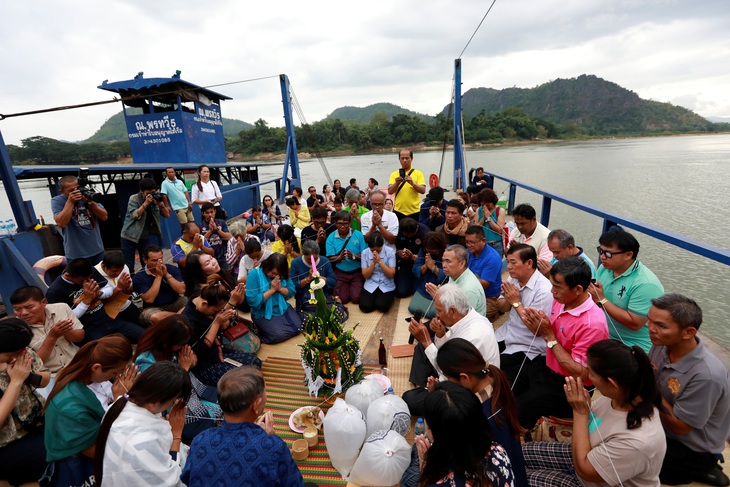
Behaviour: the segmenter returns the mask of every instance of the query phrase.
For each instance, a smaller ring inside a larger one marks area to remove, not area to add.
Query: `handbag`
[[[30,396],[32,396],[35,402],[30,412],[25,415],[24,418],[20,418],[13,408],[10,413],[10,414],[22,427],[27,433],[31,433],[43,431],[45,425],[44,406],[36,394],[35,390],[31,388]],[[0,398],[3,398],[3,391],[0,389]]]
[[[525,436],[525,441],[548,441],[566,443],[572,443],[572,436],[573,420],[563,419],[552,416],[544,416],[538,419],[535,425]]]
[[[251,321],[243,318],[238,318],[238,322],[234,325],[228,327],[223,333],[223,334],[228,340],[232,342],[238,338],[247,334],[249,331],[248,323],[252,323]]]

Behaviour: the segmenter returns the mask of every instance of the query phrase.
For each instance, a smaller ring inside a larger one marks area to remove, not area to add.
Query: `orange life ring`
[[[66,256],[54,255],[45,257],[36,262],[32,267],[35,272],[44,283],[48,284],[45,279],[45,275],[48,270],[54,267],[63,266],[67,264]]]
[[[435,174],[431,174],[429,178],[429,184],[430,188],[433,188],[439,186],[439,177]]]

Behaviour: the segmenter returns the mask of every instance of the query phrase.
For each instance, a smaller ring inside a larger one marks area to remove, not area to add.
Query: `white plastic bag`
[[[394,431],[386,431],[382,430],[376,432],[366,440],[363,446],[359,456],[350,474],[349,481],[362,486],[390,486],[398,484],[405,471],[409,466],[411,458],[411,447],[403,436]]]
[[[379,381],[375,379],[366,379],[349,388],[346,393],[345,398],[346,403],[355,407],[361,411],[366,418],[367,416],[367,410],[371,402],[383,396],[383,389]]]
[[[325,444],[332,464],[345,480],[358,456],[361,447],[366,437],[366,426],[364,416],[357,408],[347,405],[345,401],[338,398],[326,414],[324,421],[324,432]]]
[[[368,408],[367,421],[367,439],[375,432],[379,430],[393,430],[404,436],[407,434],[410,428],[410,413],[407,405],[401,397],[392,394],[388,394],[373,401]]]

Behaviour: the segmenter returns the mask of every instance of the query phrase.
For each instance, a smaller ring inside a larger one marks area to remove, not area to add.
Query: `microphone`
[[[406,321],[410,323],[412,319],[416,319],[415,320],[420,322],[420,321],[423,317],[424,313],[420,310],[418,310],[413,313],[413,317],[411,318],[406,318]],[[413,344],[415,340],[415,337],[411,334],[410,333],[408,340],[408,344]]]

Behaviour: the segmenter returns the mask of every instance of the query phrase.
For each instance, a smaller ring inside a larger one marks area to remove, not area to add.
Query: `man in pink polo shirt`
[[[587,290],[591,282],[591,268],[579,257],[570,257],[557,261],[550,271],[550,278],[554,300],[550,317],[540,310],[529,308],[525,310],[527,316],[522,320],[530,330],[546,342],[546,367],[545,380],[541,387],[534,388],[517,398],[518,402],[519,420],[523,427],[531,428],[540,417],[550,415],[565,418],[572,417],[572,409],[567,401],[563,387],[566,376],[580,377],[586,386],[593,385],[588,378],[586,355],[588,348],[595,342],[608,338],[608,330],[605,315],[591,298]]]

